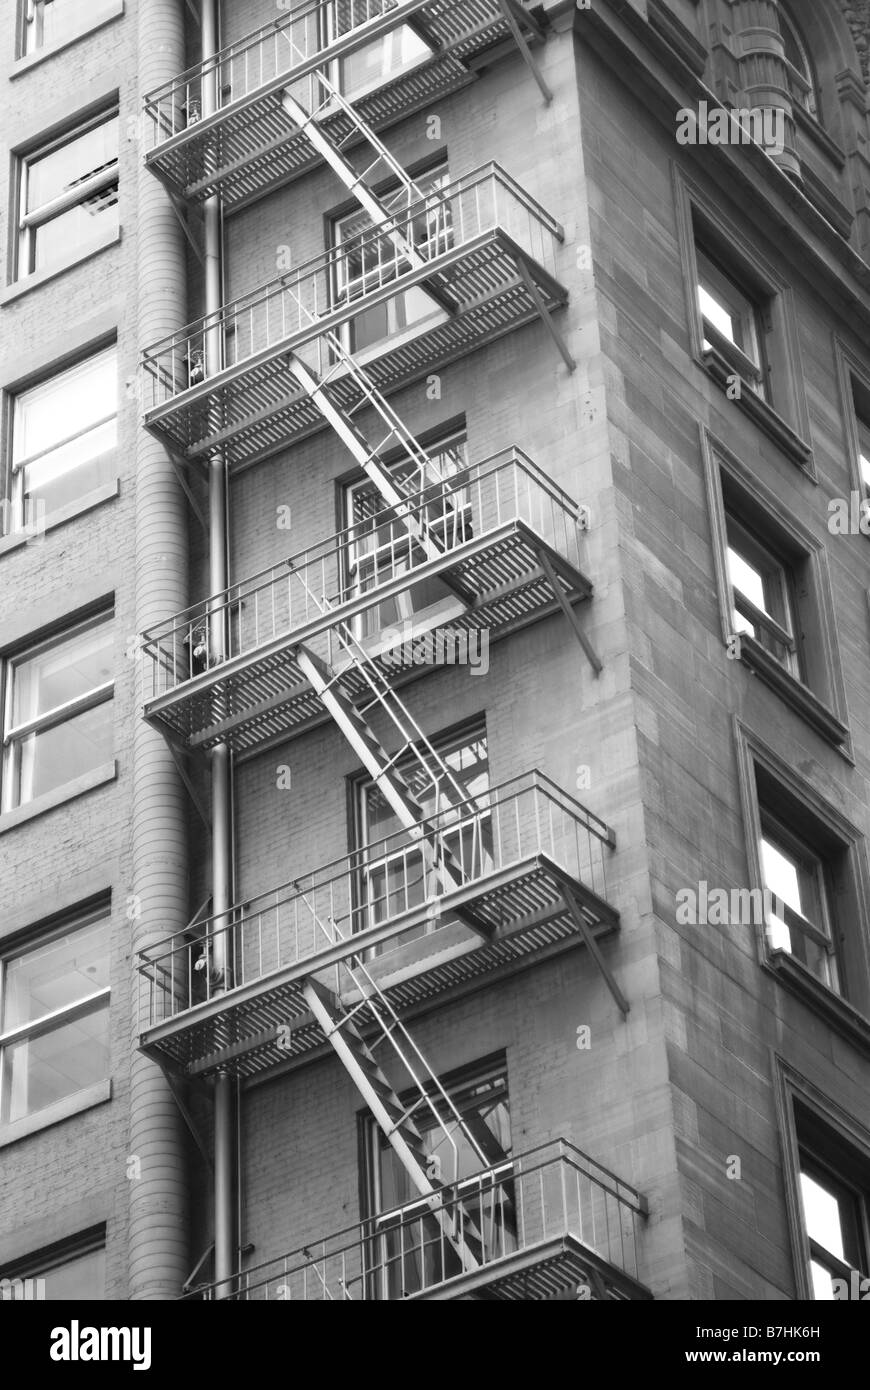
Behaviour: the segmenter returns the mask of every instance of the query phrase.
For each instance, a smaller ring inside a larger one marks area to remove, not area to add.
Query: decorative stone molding
[[[796,128],[783,42],[779,26],[777,0],[730,0],[733,51],[738,61],[741,104],[751,108],[773,112],[783,131],[783,149],[770,152],[776,161],[790,176],[800,180],[801,171],[796,149]]]

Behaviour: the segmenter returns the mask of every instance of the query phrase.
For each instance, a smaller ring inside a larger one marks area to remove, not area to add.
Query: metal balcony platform
[[[222,51],[210,64],[194,67],[145,98],[147,165],[176,197],[195,202],[220,192],[228,212],[315,168],[320,159],[284,110],[281,97],[288,88],[306,98],[318,67],[334,74],[342,61],[403,25],[409,25],[429,49],[364,92],[344,91],[361,118],[376,130],[383,130],[475,80],[474,63],[488,53],[494,56],[513,39],[507,9],[527,43],[541,39],[541,27],[516,0],[371,0],[355,9],[367,18],[330,42],[322,41],[336,8],[333,0],[312,0]],[[346,116],[339,113],[321,123],[332,140],[344,141],[353,130]],[[204,87],[213,85],[216,111],[204,116]]]
[[[326,717],[323,705],[299,667],[297,656],[302,645],[340,674],[346,692],[355,702],[371,692],[340,640],[340,629],[352,630],[382,674],[395,684],[439,665],[468,663],[476,632],[493,641],[558,609],[589,598],[593,587],[583,573],[580,506],[515,446],[426,486],[406,491],[406,518],[417,532],[436,539],[441,554],[431,559],[388,506],[372,514],[365,524],[347,529],[189,609],[143,634],[142,651],[151,661],[151,687],[144,714],[171,739],[187,749],[207,749],[220,740],[228,743],[238,757],[302,732]],[[425,594],[432,605],[433,585],[443,600],[420,611],[414,623],[390,630],[385,619],[402,596],[412,609],[411,596]],[[191,652],[214,650],[212,625],[218,624],[228,659],[197,671]],[[378,582],[362,591],[350,578],[373,553],[376,544]]]
[[[647,1301],[653,1294],[638,1278],[648,1203],[641,1193],[566,1140],[557,1138],[523,1153],[508,1154],[495,1167],[463,1177],[460,1188],[450,1184],[441,1189],[441,1203],[457,1230],[474,1229],[475,1268],[457,1272],[458,1258],[448,1249],[443,1232],[418,1200],[367,1218],[334,1234],[313,1237],[289,1252],[237,1272],[230,1282],[205,1285],[186,1294],[187,1300],[281,1301]]]
[[[499,167],[492,164],[444,187],[436,194],[442,231],[416,250],[422,264],[411,271],[400,266],[392,253],[361,279],[350,270],[361,247],[371,253],[379,235],[371,231],[320,256],[152,346],[144,351],[145,423],[182,461],[201,462],[219,446],[231,468],[286,450],[301,439],[325,427],[321,411],[292,374],[293,355],[321,379],[329,379],[329,395],[342,410],[353,413],[365,403],[354,373],[337,370],[328,335],[338,333],[377,391],[387,395],[432,374],[507,333],[540,318],[547,326],[567,361],[571,361],[549,316],[569,298],[555,274],[556,248],[563,238],[562,228]],[[458,309],[449,314],[432,301],[432,312],[401,334],[387,337],[356,352],[352,335],[356,319],[430,281],[448,293]],[[225,345],[225,368],[205,378],[201,373],[208,330],[218,329]],[[395,220],[408,236],[421,209],[415,205]],[[338,292],[337,285],[354,283],[362,292]]]
[[[551,1301],[566,1296],[573,1301],[645,1301],[653,1299],[650,1291],[635,1279],[609,1264],[569,1231],[562,1235],[531,1243],[515,1254],[503,1256],[470,1274],[456,1276],[432,1287],[406,1296],[411,1301],[457,1301],[483,1298],[501,1301]]]
[[[336,655],[334,625],[382,602],[389,594],[410,584],[404,575],[364,596],[256,648],[180,683],[145,705],[145,717],[181,746],[191,750],[205,750],[222,741],[239,757],[263,746],[300,735],[327,718],[321,700],[300,669],[297,654],[301,645],[321,656],[342,676],[342,686],[354,704],[370,696],[370,689],[356,662]],[[451,612],[441,611],[436,625],[422,626],[413,636],[372,650],[372,659],[382,675],[394,685],[448,665],[468,664],[468,652],[476,652],[474,633],[484,633],[489,643],[560,610],[561,605],[541,564],[541,554],[549,559],[565,601],[572,604],[591,597],[591,582],[520,521],[509,522],[440,559],[421,566],[409,577],[412,584],[439,574],[458,582],[475,596],[474,606],[466,609],[457,601]],[[169,676],[173,668],[168,660],[156,666],[156,672]]]
[[[367,966],[394,1009],[405,1011],[480,980],[584,942],[601,968],[597,938],[618,928],[618,914],[606,901],[605,856],[615,843],[608,827],[537,771],[487,792],[486,804],[428,820],[437,837],[441,825],[455,838],[459,825],[474,846],[465,854],[462,885],[439,895],[430,881],[416,905],[394,914],[368,900],[362,885],[374,857],[393,864],[412,841],[406,831],[234,910],[230,921],[213,919],[141,953],[138,962],[142,1016],[141,1048],[165,1066],[191,1079],[209,1077],[221,1068],[246,1079],[319,1047],[325,1040],[302,996],[304,981],[314,976],[348,1008],[360,1001],[351,993],[341,996],[342,960],[367,952]],[[227,991],[196,966],[222,933],[231,934],[236,985]],[[412,870],[404,859],[406,897],[412,898]],[[354,1014],[359,1026],[366,1027],[367,1009]],[[477,934],[466,924],[473,917]]]

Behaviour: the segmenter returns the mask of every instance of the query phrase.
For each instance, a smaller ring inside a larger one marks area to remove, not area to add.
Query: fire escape
[[[570,1145],[511,1159],[509,1171],[495,1170],[417,1046],[405,1020],[417,1007],[521,961],[583,942],[624,1015],[629,1009],[598,942],[619,924],[607,900],[605,870],[615,837],[604,823],[534,769],[474,800],[415,720],[397,689],[418,676],[389,645],[364,636],[360,620],[390,597],[436,578],[449,596],[451,631],[500,638],[551,613],[562,613],[595,674],[601,667],[582,622],[593,589],[581,566],[583,511],[516,447],[448,472],[427,452],[389,404],[388,394],[534,319],[543,323],[568,370],[574,365],[553,315],[568,299],[553,270],[562,228],[497,165],[424,189],[392,157],[377,132],[474,79],[476,64],[516,45],[548,100],[533,52],[544,32],[517,0],[404,0],[367,4],[364,22],[338,22],[347,7],[317,0],[231,47],[146,100],[154,140],[146,162],[167,188],[191,237],[189,209],[217,194],[230,209],[326,163],[357,203],[367,226],[346,245],[300,266],[145,350],[146,426],[165,441],[183,482],[219,450],[231,470],[254,462],[328,427],[366,475],[378,500],[372,527],[388,537],[371,585],[349,579],[359,538],[352,527],[208,598],[143,636],[152,681],[144,713],[170,740],[183,776],[189,758],[220,746],[239,759],[332,719],[400,824],[397,834],[228,910],[195,919],[137,961],[144,1010],[141,1046],[171,1073],[196,1081],[229,1074],[244,1079],[325,1045],[335,1051],[418,1194],[390,1229],[428,1252],[429,1281],[397,1289],[372,1253],[384,1240],[361,1228],[285,1258],[279,1270],[246,1271],[211,1293],[230,1298],[551,1297],[573,1280],[600,1300],[649,1297],[636,1278],[635,1233],[646,1209],[642,1197]],[[340,64],[348,55],[401,25],[409,26],[424,54],[352,102],[341,93]],[[415,286],[426,293],[434,311],[416,333],[355,353],[347,329],[358,315]],[[480,1161],[474,1189],[442,1186],[426,1161],[419,1127],[425,1118],[455,1150],[457,1133]],[[402,891],[372,899],[372,857],[399,868]],[[420,955],[408,944],[419,929],[438,933],[439,948]],[[202,84],[215,81],[218,109],[203,113]],[[412,1080],[411,1100],[399,1096],[389,1075],[400,1072]]]

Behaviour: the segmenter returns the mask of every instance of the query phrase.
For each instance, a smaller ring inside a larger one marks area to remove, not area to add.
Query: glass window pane
[[[704,285],[700,283],[698,290],[701,311],[705,319],[731,342],[738,346],[739,326],[739,319],[735,317],[725,304],[718,301]]]
[[[798,913],[819,932],[829,938],[828,914],[821,862],[808,853],[804,855],[783,845],[768,832],[762,839],[762,863],[765,886],[773,896],[775,906],[781,904]],[[829,949],[796,924],[789,926],[785,914],[770,909],[767,920],[768,939],[771,949],[787,951],[804,964],[814,976],[829,988],[839,991],[839,974],[835,957]]]
[[[428,1170],[435,1183],[448,1184],[470,1178],[487,1167],[508,1164],[511,1151],[509,1103],[505,1077],[500,1074],[452,1093],[452,1099],[464,1122],[463,1129],[442,1102],[442,1126],[424,1106],[415,1113],[415,1122],[421,1133]],[[379,1136],[379,1210],[383,1212],[411,1203],[410,1211],[401,1219],[385,1221],[379,1250],[384,1296],[395,1299],[460,1273],[459,1259],[434,1221],[422,1214],[408,1175],[385,1140]],[[510,1182],[502,1182],[492,1191],[479,1192],[471,1182],[460,1209],[469,1229],[481,1241],[488,1261],[516,1249],[516,1219]]]
[[[804,1208],[807,1236],[840,1260],[846,1260],[839,1198],[806,1172],[801,1172],[801,1190]]]
[[[108,1026],[109,1014],[107,1001],[86,1015],[67,1024],[61,1024],[46,1033],[9,1045],[3,1049],[0,1082],[2,1100],[1,1121],[10,1122],[29,1116],[108,1077],[109,1071]]]
[[[45,1301],[59,1301],[69,1299],[85,1301],[105,1301],[105,1250],[101,1248],[76,1257],[40,1273],[38,1277],[44,1280]]]
[[[42,505],[42,516],[47,517],[82,498],[98,487],[112,482],[117,471],[113,450],[117,442],[117,421],[111,420],[87,433],[71,443],[54,450],[37,461],[24,467],[24,497]]]
[[[113,631],[111,623],[103,622],[14,664],[13,674],[12,727],[16,727],[38,717],[96,689],[112,680],[112,663]]]
[[[51,152],[28,161],[26,211],[33,212],[109,165],[117,161],[119,146],[119,123],[115,115],[70,140]]]
[[[111,347],[17,396],[15,401],[13,425],[13,465],[57,449],[117,412],[117,357],[115,348]],[[103,440],[100,447],[108,447]]]
[[[44,223],[34,230],[34,257],[33,270],[39,270],[56,262],[70,246],[83,245],[102,234],[108,234],[117,229],[119,221],[117,184],[88,198],[82,203]]]
[[[5,966],[2,1017],[2,1031],[9,1031],[59,1009],[75,1003],[109,984],[109,918],[104,918],[90,926],[78,929],[47,942],[9,961]]]
[[[760,362],[756,306],[748,294],[700,250],[698,250],[698,296],[700,311],[705,322],[741,351],[759,368]],[[705,340],[703,344],[705,350],[712,346]]]
[[[816,1261],[811,1261],[811,1272],[813,1288],[813,1298],[817,1301],[834,1301],[833,1276],[820,1264]]]
[[[106,700],[43,731],[15,740],[11,748],[13,759],[12,788],[12,805],[22,805],[111,761],[113,746],[112,701]]]
[[[93,9],[96,13],[83,16],[81,0],[32,0],[27,6],[25,29],[24,50],[28,54],[63,42],[82,30],[84,22],[98,18],[101,11],[108,8],[102,0],[89,0],[87,10]]]

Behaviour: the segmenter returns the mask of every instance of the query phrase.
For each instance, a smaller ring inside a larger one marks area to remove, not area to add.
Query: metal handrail
[[[441,892],[435,872],[420,855],[420,836],[401,829],[320,867],[163,938],[139,953],[136,966],[142,991],[141,1002],[145,1028],[220,996],[231,999],[234,991],[303,961],[314,962],[325,950],[341,958],[366,949],[366,930],[382,908],[386,911],[374,924],[380,926],[426,908]],[[423,820],[427,841],[447,847],[466,887],[537,854],[547,854],[565,872],[607,900],[605,850],[614,848],[615,836],[610,827],[537,768]],[[224,932],[230,938],[235,959],[234,984],[231,990],[209,970],[214,942]],[[362,876],[389,863],[395,872],[386,899],[366,897]],[[419,905],[406,905],[418,889]],[[389,910],[401,895],[400,911]]]
[[[335,7],[335,0],[311,0],[228,45],[198,64],[193,65],[144,96],[144,110],[152,125],[152,151],[176,136],[194,130],[199,122],[199,112],[190,121],[190,104],[201,100],[201,83],[210,76],[217,79],[218,112],[253,95],[269,83],[298,81],[313,66],[324,66],[340,56],[346,56],[413,17],[429,0],[354,0],[357,15],[362,11],[366,18],[326,41],[323,36],[328,33],[327,17]]]
[[[144,349],[141,363],[162,403],[201,383],[191,365],[198,363],[207,331],[219,329],[234,340],[231,367],[279,343],[291,342],[297,347],[327,332],[320,320],[339,314],[351,319],[365,310],[369,295],[389,291],[399,294],[409,273],[419,280],[420,269],[412,270],[394,254],[387,258],[376,275],[370,271],[366,277],[375,287],[358,297],[337,294],[338,271],[350,258],[383,241],[383,231],[372,227],[222,306],[216,313],[202,316]],[[416,247],[418,257],[432,266],[482,234],[498,231],[532,242],[531,225],[559,242],[564,235],[561,225],[494,161],[448,183],[391,216],[399,231],[410,226],[421,213],[438,206],[449,211],[449,239],[442,232]],[[523,231],[511,227],[511,206],[521,208]],[[538,254],[534,247],[525,247],[532,255]],[[247,337],[241,342],[240,327]]]
[[[560,1236],[571,1235],[614,1268],[614,1273],[638,1282],[638,1236],[648,1212],[648,1201],[639,1191],[565,1139],[555,1139],[518,1155],[511,1155],[440,1190],[445,1211],[450,1212],[458,1229],[476,1242],[480,1268],[492,1267],[495,1277],[500,1261]],[[418,1197],[237,1273],[229,1299],[236,1301],[264,1299],[343,1299],[383,1300],[427,1291],[454,1276],[444,1236]],[[210,1283],[186,1293],[186,1300],[213,1300],[221,1285]]]

